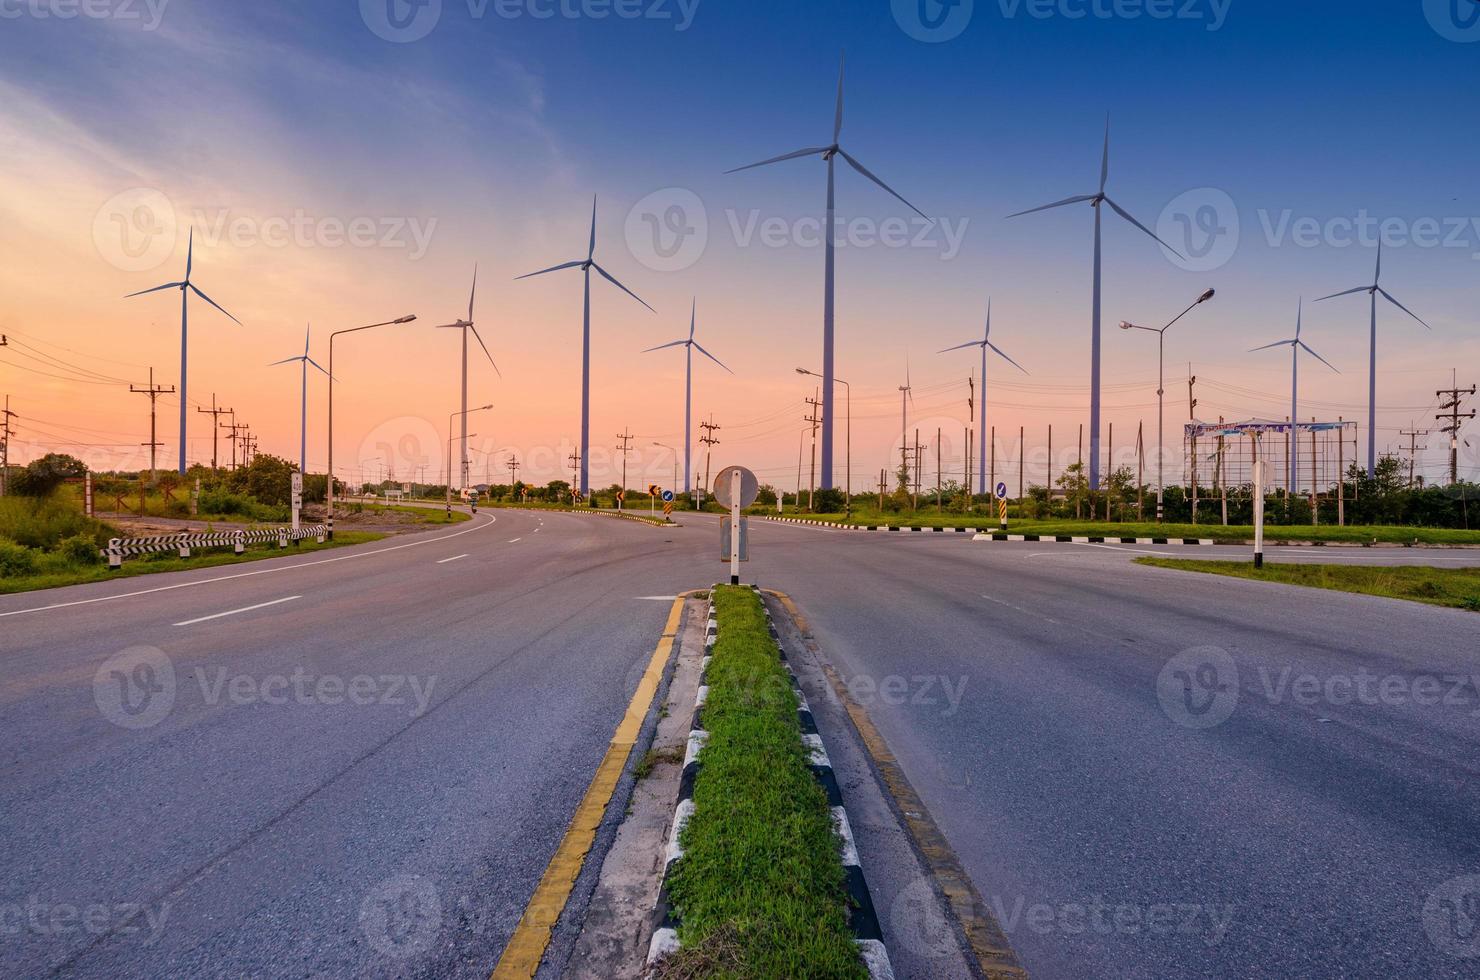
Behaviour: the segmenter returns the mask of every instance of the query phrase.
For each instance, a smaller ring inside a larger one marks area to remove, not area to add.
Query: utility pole
[[[622,491],[624,495],[627,488],[627,458],[631,450],[630,441],[634,436],[630,432],[630,427],[624,429],[624,433],[617,435],[622,441],[619,451],[622,455]],[[624,509],[624,503],[619,497],[617,504],[619,510]]]
[[[915,437],[913,457],[914,469],[914,481],[913,510],[918,510],[922,471],[923,467],[921,460],[921,447],[919,439],[919,432],[918,427],[915,431]]]
[[[879,504],[880,512],[883,513],[885,495],[887,488],[887,471],[881,468],[879,486]]]
[[[568,460],[572,466],[573,470],[572,489],[572,502],[579,491],[579,478],[581,457],[578,450],[573,450]]]
[[[511,497],[517,482],[517,471],[520,466],[516,455],[511,455],[506,465],[510,469],[511,479],[510,487],[511,489]]]
[[[1477,392],[1477,387],[1473,384],[1469,390],[1460,389],[1456,386],[1450,389],[1437,391],[1437,396],[1449,400],[1440,404],[1441,413],[1435,417],[1440,421],[1448,420],[1449,424],[1438,430],[1450,436],[1450,484],[1458,484],[1458,462],[1459,432],[1463,419],[1475,419],[1476,411],[1472,410],[1466,414],[1460,411],[1463,400],[1466,396],[1473,397]]]
[[[816,389],[814,389],[814,396],[804,402],[811,407],[811,413],[804,417],[804,421],[811,423],[812,427],[812,451],[811,474],[809,488],[809,511],[815,510],[816,464],[816,439],[817,429],[822,420],[820,409],[821,405]]]
[[[719,440],[713,436],[721,428],[712,422],[713,415],[711,414],[709,422],[701,422],[700,426],[704,433],[699,441],[706,446],[705,476],[703,484],[703,488],[709,488],[711,476],[712,446],[719,444]],[[700,505],[702,508],[702,491],[701,489]]]
[[[220,423],[220,415],[231,413],[231,409],[220,408],[216,407],[216,394],[212,393],[212,407],[208,409],[201,407],[196,408],[198,413],[213,415],[212,469],[218,469],[218,431]]]
[[[1191,459],[1190,466],[1191,488],[1190,507],[1191,523],[1197,524],[1197,442],[1194,434],[1191,444]],[[1196,376],[1192,374],[1192,366],[1189,361],[1189,420],[1196,422],[1196,409],[1198,402],[1194,395],[1195,390]]]
[[[247,425],[235,422],[233,412],[233,422],[225,427],[232,433],[227,437],[232,444],[232,465],[233,471],[239,467],[237,450],[240,443],[244,458],[245,451],[245,435],[244,435]]]
[[[1430,430],[1420,430],[1414,429],[1400,431],[1400,435],[1409,439],[1410,443],[1408,448],[1409,462],[1409,470],[1408,487],[1411,491],[1414,485],[1415,481],[1416,453],[1427,449],[1427,445],[1421,446],[1417,445],[1417,438],[1428,435]]]
[[[1024,486],[1025,476],[1025,426],[1020,426],[1019,469],[1019,491],[1018,500],[1020,504],[1025,496]]]
[[[148,395],[150,402],[150,442],[143,444],[150,449],[150,483],[154,483],[156,479],[156,452],[161,443],[157,440],[156,429],[156,408],[157,398],[163,394],[172,394],[176,390],[174,386],[166,388],[154,383],[153,367],[149,371],[149,383],[147,387],[131,385],[130,392]],[[180,454],[184,457],[184,448]]]
[[[938,426],[936,444],[937,454],[937,509],[938,513],[943,512],[943,483],[942,460],[942,429]]]
[[[971,433],[970,422],[968,421],[967,430],[966,486],[968,502],[972,499],[972,466]],[[968,420],[975,418],[975,380],[974,373],[968,379],[969,390],[968,403]]]
[[[0,413],[0,496],[4,496],[7,490],[8,478],[8,446],[13,433],[12,419],[19,416],[9,409],[10,397],[7,393],[5,397],[5,407]]]

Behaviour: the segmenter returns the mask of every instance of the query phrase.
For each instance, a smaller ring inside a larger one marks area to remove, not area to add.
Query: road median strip
[[[757,592],[749,588],[716,587],[711,594],[705,656],[647,959],[656,978],[809,976],[893,978],[837,783],[810,710],[785,659],[776,630]]]

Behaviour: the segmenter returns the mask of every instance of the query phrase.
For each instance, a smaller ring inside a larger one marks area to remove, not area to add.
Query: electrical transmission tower
[[[704,433],[699,441],[706,446],[705,478],[703,485],[706,489],[710,486],[711,472],[712,450],[713,446],[718,445],[719,441],[713,434],[722,428],[712,422],[713,415],[711,414],[709,422],[701,422],[700,426]]]
[[[1416,439],[1428,435],[1430,430],[1420,430],[1414,429],[1400,430],[1400,435],[1409,439],[1410,444],[1407,448],[1408,458],[1408,489],[1412,489],[1415,483],[1416,459],[1419,452],[1425,451],[1428,447],[1425,445],[1419,446]]]
[[[628,456],[632,450],[630,444],[634,436],[630,431],[630,427],[625,427],[623,433],[617,436],[623,441],[618,451],[622,454],[622,478],[621,487],[622,495],[618,497],[617,504],[618,510],[624,510],[624,496],[628,487],[627,480],[627,468]]]
[[[4,496],[7,490],[8,476],[8,446],[13,433],[13,425],[11,420],[19,417],[9,408],[10,396],[6,394],[4,409],[0,413],[0,496]]]
[[[804,420],[812,425],[812,451],[811,472],[809,488],[809,510],[815,510],[816,464],[816,438],[818,426],[822,422],[821,411],[822,402],[818,399],[815,388],[813,397],[804,401],[811,409],[810,413],[804,416]]]

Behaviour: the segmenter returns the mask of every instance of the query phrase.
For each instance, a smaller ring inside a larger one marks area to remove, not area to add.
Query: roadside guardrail
[[[236,554],[243,554],[247,544],[276,540],[280,548],[287,548],[290,542],[313,537],[320,543],[324,543],[327,528],[324,524],[297,528],[285,527],[199,532],[181,532],[172,534],[129,538],[113,538],[101,553],[107,560],[110,568],[121,568],[125,558],[172,551],[177,551],[181,558],[189,558],[193,550],[232,546]]]

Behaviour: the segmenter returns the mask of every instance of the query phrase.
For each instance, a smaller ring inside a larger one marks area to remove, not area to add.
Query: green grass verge
[[[1098,522],[1086,521],[1010,519],[1009,534],[1194,538],[1217,540],[1252,541],[1254,535],[1252,526],[1210,524],[1157,524],[1153,522]],[[1266,525],[1267,541],[1310,541],[1364,543],[1480,544],[1480,530],[1396,526]],[[782,515],[866,526],[970,527],[996,530],[996,514],[938,514],[922,510],[914,514],[871,514],[855,512],[850,520],[839,514],[809,514],[794,512]]]
[[[126,559],[120,570],[110,570],[104,561],[94,565],[82,565],[66,562],[61,555],[44,555],[39,561],[35,574],[19,576],[0,576],[0,594],[9,594],[159,573],[235,564],[275,557],[297,555],[381,540],[385,535],[373,533],[336,531],[334,542],[319,543],[310,538],[286,549],[281,549],[274,543],[251,544],[240,557],[228,549],[201,550],[188,559],[182,559],[172,552]]]
[[[473,519],[470,512],[454,509],[449,519],[444,506],[440,507],[431,507],[404,505],[356,504],[352,503],[342,508],[336,503],[336,510],[354,514],[362,513],[372,515],[391,513],[405,514],[413,516],[417,524],[440,525],[447,525],[465,522]]]
[[[656,974],[662,978],[864,978],[868,976],[849,928],[839,841],[833,828],[826,796],[809,768],[797,718],[798,703],[767,627],[759,597],[750,589],[720,587],[713,596],[720,634],[707,675],[709,693],[703,716],[709,734],[694,791],[695,813],[681,837],[685,850],[669,881],[669,895],[681,919],[681,951],[664,960]]]
[[[1255,569],[1251,562],[1239,562],[1143,557],[1135,560],[1143,565],[1402,599],[1480,612],[1480,568],[1439,568],[1424,566],[1361,566],[1314,564],[1265,564],[1262,569]]]

